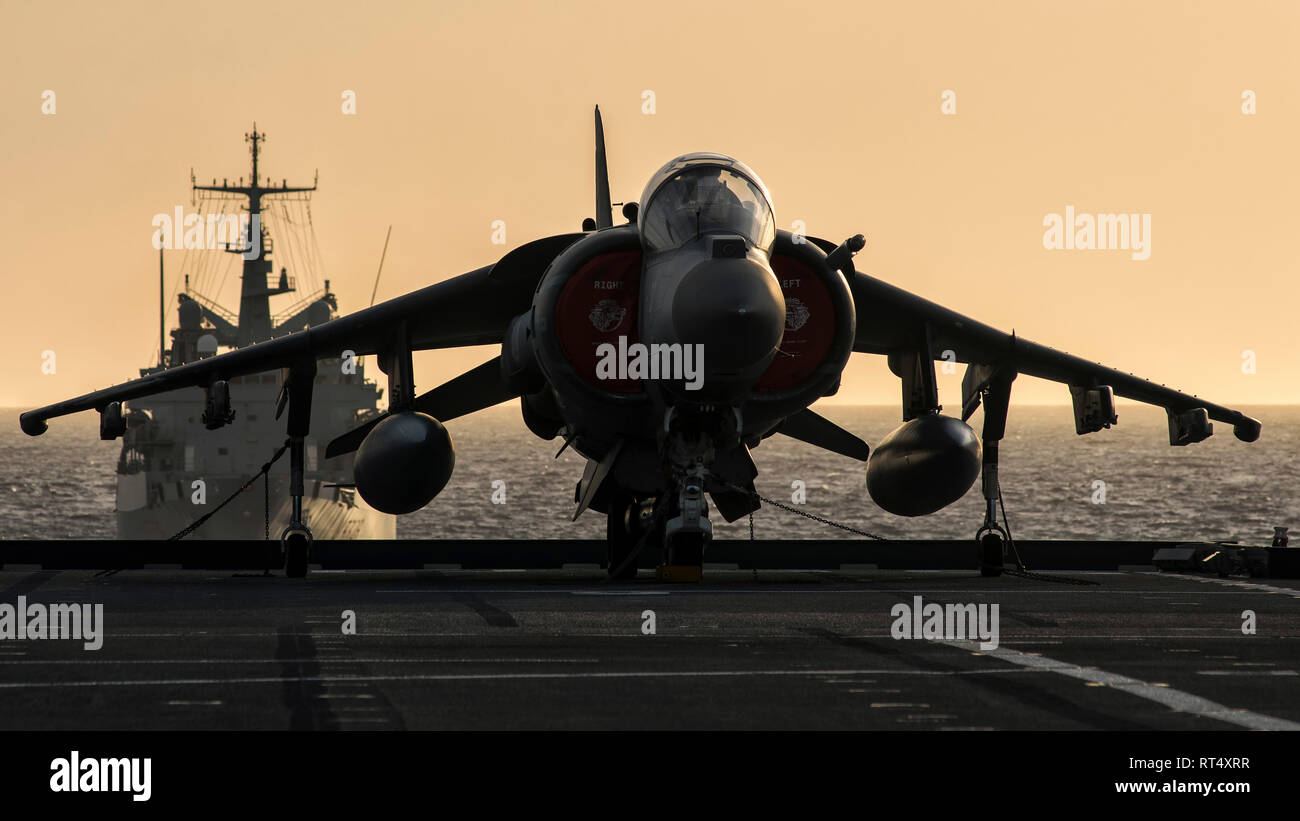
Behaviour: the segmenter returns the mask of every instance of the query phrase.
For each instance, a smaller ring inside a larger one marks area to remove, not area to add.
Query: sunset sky
[[[345,313],[368,304],[386,228],[394,226],[378,295],[381,301],[484,265],[532,238],[576,230],[593,211],[592,106],[604,113],[614,200],[636,200],[650,174],[676,154],[701,150],[729,153],[753,167],[773,193],[777,223],[838,241],[859,231],[869,238],[857,268],[1005,330],[1233,407],[1300,402],[1300,271],[1295,228],[1300,171],[1300,4],[1293,2],[1186,2],[680,3],[22,3],[0,0],[0,246],[0,337],[5,349],[0,406],[30,408],[125,380],[156,359],[158,294],[152,216],[190,205],[190,168],[202,182],[249,175],[246,130],[267,132],[262,170],[293,185],[321,176],[312,211],[324,265]],[[1046,250],[1044,218],[1070,207],[1079,212],[1150,215],[1151,258],[1136,261],[1127,250]],[[881,358],[855,354],[836,402],[898,403],[900,388]],[[488,348],[418,354],[417,387],[421,392],[495,355]],[[1066,387],[1021,377],[1012,398],[1033,403],[1069,402]],[[960,407],[960,375],[941,376],[940,398],[950,412]],[[239,284],[232,274],[216,301],[236,310]],[[493,220],[506,223],[506,246],[491,244]],[[40,370],[45,349],[58,356],[53,376]],[[343,92],[355,92],[356,114],[342,112]],[[42,113],[44,91],[54,91],[55,113]],[[942,111],[945,90],[955,94],[956,114]],[[169,254],[169,294],[181,260]],[[1256,114],[1242,112],[1245,91],[1252,91]],[[653,92],[655,112],[642,113],[645,91]],[[1255,374],[1242,372],[1247,350],[1254,353]]]

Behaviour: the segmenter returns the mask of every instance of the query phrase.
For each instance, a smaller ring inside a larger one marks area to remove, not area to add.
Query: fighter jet
[[[866,463],[867,490],[878,506],[901,517],[928,515],[958,500],[981,478],[986,512],[976,534],[973,562],[989,577],[1003,572],[1008,534],[997,518],[999,441],[1003,438],[1012,382],[1019,373],[1064,383],[1071,391],[1078,435],[1116,425],[1115,395],[1166,408],[1171,446],[1199,442],[1213,434],[1211,419],[1232,424],[1236,438],[1249,443],[1260,437],[1261,423],[1228,408],[997,330],[856,270],[852,259],[866,244],[861,234],[836,242],[777,229],[769,191],[749,166],[721,153],[690,153],[671,160],[650,178],[639,201],[622,206],[626,224],[614,225],[602,121],[596,107],[596,213],[577,232],[530,241],[494,263],[317,326],[24,413],[21,430],[39,436],[51,418],[94,408],[100,413],[103,439],[124,434],[123,402],[192,385],[205,390],[208,428],[229,422],[233,377],[284,368],[293,516],[281,537],[286,576],[306,575],[312,535],[301,514],[304,450],[318,361],[374,354],[387,378],[390,404],[386,414],[329,442],[326,459],[353,453],[355,486],[369,505],[399,515],[424,507],[446,486],[455,464],[454,445],[443,422],[517,398],[527,429],[545,441],[558,438],[588,461],[575,489],[575,519],[587,508],[607,516],[608,574],[619,579],[635,575],[637,552],[652,544],[668,566],[699,568],[712,535],[711,508],[729,523],[759,508],[751,450],[775,433]],[[901,385],[902,424],[870,450],[863,440],[808,409],[818,399],[837,393],[845,365],[853,353],[884,355]],[[500,355],[424,394],[415,394],[412,351],[487,344],[500,345]],[[940,413],[934,367],[938,357],[966,364],[960,418]],[[966,423],[983,403],[982,437]]]

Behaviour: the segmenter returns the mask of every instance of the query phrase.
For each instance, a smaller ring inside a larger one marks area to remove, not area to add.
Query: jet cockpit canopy
[[[649,254],[673,250],[706,234],[723,233],[740,235],[763,253],[770,253],[775,237],[775,223],[770,196],[758,177],[745,164],[725,155],[710,153],[692,153],[675,158],[657,172],[648,183],[642,197],[638,214],[639,229],[645,249]]]

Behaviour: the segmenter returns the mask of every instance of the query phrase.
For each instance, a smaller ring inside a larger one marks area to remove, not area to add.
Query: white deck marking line
[[[368,693],[319,693],[314,698],[327,699],[352,699],[373,700],[375,695]]]
[[[437,674],[338,676],[275,676],[253,677],[137,680],[0,682],[0,690],[40,687],[64,688],[132,686],[231,685],[240,684],[279,684],[287,682],[313,682],[334,683],[357,682],[449,681],[612,679],[783,677],[807,677],[873,675],[955,676],[974,675],[998,675],[1051,672],[1037,669],[981,669],[948,671],[885,669],[808,669],[802,670],[652,671],[633,671],[530,673]]]
[[[1198,675],[1218,676],[1298,676],[1300,674],[1293,670],[1202,670],[1197,672]]]
[[[490,588],[480,589],[471,587],[439,589],[410,588],[373,590],[377,594],[416,594],[462,596],[469,594],[501,594],[529,596],[588,595],[658,595],[758,595],[791,594],[832,595],[844,594],[871,595],[902,595],[911,590],[859,586],[845,587],[809,584],[808,588],[745,589],[741,588],[703,588],[661,591],[640,590],[618,591],[595,591],[582,589],[521,587],[517,588]],[[1098,591],[1090,589],[1046,589],[972,588],[942,589],[921,589],[926,594],[1001,595],[1095,595]],[[1232,591],[1166,590],[1108,590],[1103,592],[1130,594],[1158,594],[1162,597],[1175,596],[1196,596],[1218,593],[1228,594]],[[1287,591],[1299,595],[1300,591]]]
[[[1191,576],[1186,576],[1187,580],[1195,581],[1205,584],[1216,584],[1249,590],[1286,595],[1295,598],[1300,598],[1300,588],[1287,588],[1252,582],[1212,577],[1203,578]],[[1158,572],[1154,573],[1147,571],[1139,575],[1160,575]]]
[[[1001,643],[1010,644],[1023,640],[1052,639],[1102,639],[1113,641],[1173,640],[1184,641],[1192,639],[1215,640],[1241,640],[1241,634],[1237,628],[1221,628],[1222,632],[1217,634],[1190,635],[1183,633],[1149,634],[1096,634],[1066,635],[1050,634],[1042,636],[1016,633],[1014,639],[1003,639]],[[356,639],[377,638],[482,638],[492,635],[485,630],[476,632],[416,632],[376,630],[356,633]],[[797,632],[771,632],[747,624],[741,626],[727,625],[725,637],[749,641],[799,639],[806,639],[808,634]],[[598,632],[591,630],[576,630],[543,634],[548,638],[600,638],[645,641],[640,631]],[[138,634],[114,633],[113,639],[189,638],[187,633],[160,633]],[[719,632],[701,633],[682,633],[673,631],[672,638],[719,638]],[[887,626],[877,633],[845,634],[847,638],[888,639]],[[1295,639],[1297,635],[1269,633],[1251,637],[1256,640]],[[275,632],[236,634],[243,638],[278,638],[281,634]],[[66,662],[92,664],[109,662],[86,660]],[[224,659],[196,663],[226,663]],[[802,611],[780,611],[804,615]],[[16,660],[13,664],[27,663]]]
[[[493,663],[600,663],[600,658],[434,658],[381,658],[359,657],[345,660],[326,660],[315,658],[283,659],[274,658],[254,659],[133,659],[126,660],[94,659],[23,660],[7,663],[11,665],[52,665],[69,664],[81,666],[94,665],[168,664],[276,664],[320,662],[331,665],[365,663],[387,664],[408,663]]]
[[[1171,710],[1195,714],[1254,730],[1300,730],[1300,723],[1237,708],[1232,708],[1168,686],[1160,686],[1141,680],[1091,667],[1084,667],[1039,655],[1032,655],[1003,647],[988,651],[980,651],[985,655],[1027,668],[1045,670],[1096,684],[1102,684],[1168,706]],[[978,651],[978,643],[966,641],[937,641],[963,650]]]
[[[661,596],[668,595],[673,591],[580,591],[574,590],[568,592],[572,595],[599,596],[640,596],[644,595]]]

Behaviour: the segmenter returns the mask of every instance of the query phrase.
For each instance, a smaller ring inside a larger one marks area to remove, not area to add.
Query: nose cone
[[[758,378],[768,366],[782,340],[786,314],[784,299],[775,276],[767,266],[752,257],[708,259],[698,264],[683,277],[674,294],[672,306],[673,325],[679,341],[703,346],[705,385],[719,387],[727,384],[750,383]]]

